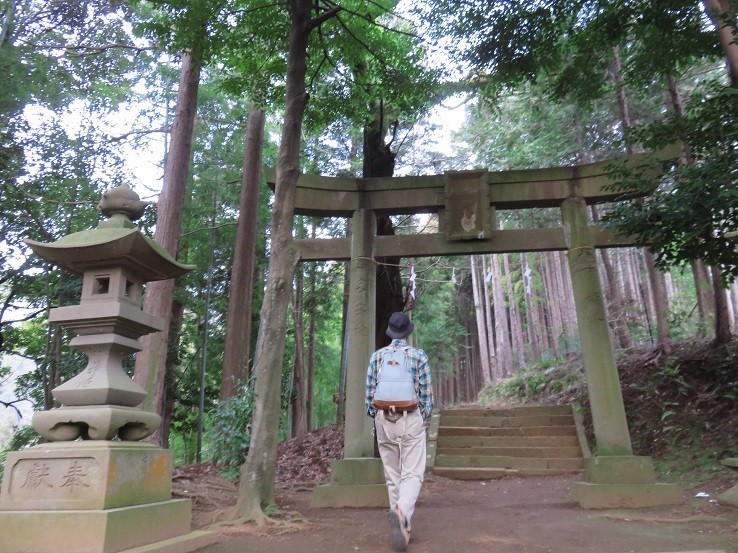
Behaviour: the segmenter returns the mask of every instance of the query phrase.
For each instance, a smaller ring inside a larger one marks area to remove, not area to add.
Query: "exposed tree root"
[[[177,491],[173,491],[172,495],[177,497],[193,499],[193,503],[199,503],[212,506],[218,509],[222,509],[228,506],[220,502],[213,499],[209,496],[207,492],[195,492]]]
[[[258,508],[243,516],[234,518],[233,508],[221,512],[224,516],[225,520],[211,524],[208,529],[223,531],[227,533],[253,533],[255,528],[264,531],[263,533],[276,534],[288,533],[305,529],[310,523],[297,511],[283,511],[275,505],[269,505],[264,509]]]

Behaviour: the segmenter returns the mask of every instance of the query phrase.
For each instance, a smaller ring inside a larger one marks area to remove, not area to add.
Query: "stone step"
[[[516,416],[511,417],[503,416],[485,416],[459,415],[455,413],[445,413],[441,415],[440,427],[458,427],[462,426],[475,427],[517,428],[528,427],[563,426],[574,426],[574,418],[572,414],[564,415],[538,415]]]
[[[571,474],[573,471],[558,469],[523,469],[519,470],[490,468],[441,467],[435,467],[433,470],[435,474],[448,478],[463,480],[481,480],[498,479],[511,476],[517,476],[521,477],[532,476],[550,476]]]
[[[493,479],[511,476],[556,475],[582,471],[585,467],[574,415],[570,406],[544,406],[487,408],[469,407],[446,409],[441,413],[437,439],[434,472],[445,477],[460,479]]]
[[[472,436],[495,437],[532,437],[555,436],[576,436],[577,433],[575,425],[565,426],[532,426],[516,428],[504,428],[472,426],[444,426],[443,420],[438,432],[439,437],[446,436]]]
[[[579,447],[579,440],[576,435],[564,436],[512,436],[508,437],[502,436],[438,436],[437,448],[489,447]]]
[[[583,458],[559,458],[551,459],[539,457],[482,456],[460,455],[436,455],[435,467],[495,468],[520,470],[531,469],[551,469],[575,471],[583,470],[584,466]]]
[[[541,415],[555,416],[558,415],[572,415],[572,410],[571,406],[562,405],[564,406],[531,406],[509,407],[480,407],[476,406],[448,408],[441,410],[441,416],[479,416],[502,417],[511,417]]]
[[[506,447],[446,447],[438,448],[436,455],[457,455],[480,456],[497,456],[520,457],[561,458],[582,458],[582,452],[580,446],[560,447]]]

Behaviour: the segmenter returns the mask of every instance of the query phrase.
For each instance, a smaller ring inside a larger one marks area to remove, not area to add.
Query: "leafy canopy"
[[[707,265],[719,267],[725,282],[732,282],[738,275],[738,255],[734,240],[727,235],[738,230],[738,106],[738,90],[718,84],[712,84],[693,96],[684,115],[672,113],[662,121],[635,130],[633,134],[646,148],[657,149],[682,140],[690,155],[691,163],[675,165],[663,170],[658,166],[651,172],[622,170],[623,181],[615,187],[627,198],[629,194],[646,196],[616,204],[602,221],[622,233],[635,235],[637,245],[649,245],[656,255],[656,264],[662,269],[687,263],[693,259],[703,259]]]

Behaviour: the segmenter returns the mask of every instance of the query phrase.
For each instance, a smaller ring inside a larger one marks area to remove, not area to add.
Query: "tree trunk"
[[[542,283],[543,279],[540,252],[532,253],[531,259],[532,261],[531,267],[532,271],[541,279],[541,286],[533,286],[532,291],[531,299],[535,313],[533,316],[533,320],[536,327],[534,332],[539,345],[539,350],[542,356],[550,355],[550,330],[548,324],[544,298],[542,291]]]
[[[508,310],[510,315],[510,330],[513,353],[517,353],[517,368],[524,366],[526,361],[526,354],[524,345],[523,331],[522,327],[523,323],[518,303],[513,290],[509,257],[510,254],[503,254],[503,260],[506,277],[506,282]]]
[[[381,100],[369,104],[370,119],[364,130],[364,144],[363,167],[362,173],[364,178],[379,177],[391,177],[394,172],[396,155],[391,149],[391,144],[385,142],[385,136],[388,130],[388,126],[385,120],[385,111],[384,104]]]
[[[248,381],[251,332],[252,308],[255,256],[258,228],[259,191],[265,117],[264,110],[252,106],[249,112],[244,145],[242,184],[236,238],[229,290],[220,393],[220,401],[225,400],[239,393],[239,385]]]
[[[56,325],[48,324],[46,332],[46,337],[44,355],[42,361],[39,365],[39,371],[43,394],[43,410],[49,410],[54,407],[53,397],[51,393],[53,386],[50,385],[51,379],[52,357],[54,329]],[[51,308],[51,299],[49,289],[49,274],[47,274],[45,280],[46,298],[46,306],[45,311],[47,321],[49,316],[49,312]]]
[[[736,327],[738,327],[738,284],[734,281],[730,286],[728,296],[728,300],[732,308],[733,314],[733,325],[730,330],[736,331]]]
[[[524,288],[524,299],[526,308],[527,332],[528,341],[531,347],[531,353],[534,360],[541,359],[541,351],[539,338],[543,331],[541,327],[533,295],[534,290],[533,285],[533,272],[528,262],[526,253],[520,253],[521,271]]]
[[[622,61],[619,46],[613,49],[613,56],[612,71],[616,85],[616,96],[619,108],[622,133],[626,149],[626,153],[633,154],[633,148],[628,138],[628,132],[631,126],[631,122],[629,112],[629,107],[625,90],[624,82],[622,74]]]
[[[182,57],[182,65],[176,110],[171,132],[171,141],[164,174],[163,186],[158,202],[154,240],[176,258],[181,232],[181,222],[191,153],[200,74],[200,61],[185,52]],[[164,382],[167,358],[174,287],[174,279],[148,283],[143,310],[164,319],[164,330],[144,336],[140,339],[143,350],[137,354],[133,379],[147,391],[147,397],[142,404],[142,409],[161,414],[163,410]],[[157,431],[150,440],[165,446],[161,433]]]
[[[376,279],[376,311],[375,348],[388,346],[392,339],[386,335],[386,326],[391,313],[404,310],[404,299],[402,291],[402,283],[399,264],[402,258],[397,257],[377,258]],[[371,103],[369,109],[371,118],[364,130],[363,170],[362,174],[363,178],[392,177],[394,173],[396,155],[391,148],[391,144],[385,142],[387,127],[385,120],[384,104],[380,101]],[[393,223],[389,216],[377,216],[377,236],[395,235]]]
[[[715,296],[712,292],[712,282],[706,265],[702,260],[696,259],[691,261],[693,275],[700,323],[700,334],[704,336],[715,328]]]
[[[62,356],[61,345],[62,347],[63,329],[60,323],[54,323],[53,327],[50,362],[46,389],[44,391],[44,410],[52,409],[55,405],[52,391],[57,386],[61,384],[60,368]]]
[[[489,371],[488,375],[485,375],[485,382],[495,379],[495,375],[499,372],[497,365],[498,361],[496,357],[495,340],[495,318],[493,312],[493,303],[488,284],[488,275],[491,279],[491,268],[486,261],[486,256],[482,255],[479,258],[481,262],[481,279],[480,283],[483,291],[483,299],[488,351],[490,356],[488,365]]]
[[[377,258],[376,277],[376,310],[375,333],[375,347],[379,348],[389,345],[391,338],[386,333],[387,323],[392,313],[404,310],[404,301],[400,268],[401,257],[388,257],[386,258]],[[377,216],[377,236],[395,235],[394,226],[389,216]]]
[[[550,358],[556,359],[558,355],[553,333],[553,319],[548,304],[547,306],[545,289],[547,278],[547,270],[543,252],[536,252],[534,255],[536,270],[541,279],[541,288],[536,290],[535,301],[538,312],[538,319],[541,325],[541,351],[546,352]]]
[[[10,43],[11,39],[11,29],[14,23],[16,8],[16,4],[15,0],[12,0],[7,3],[0,27],[0,48],[7,42]]]
[[[478,391],[486,380],[482,373],[482,366],[478,344],[478,335],[475,314],[473,314],[474,294],[471,279],[464,279],[463,284],[455,289],[457,311],[460,315],[461,323],[464,328],[464,343],[459,345],[459,351],[463,358],[463,363],[471,377],[471,389],[469,398],[473,401]]]
[[[568,268],[567,253],[563,251],[559,251],[554,254],[557,259],[555,261],[555,266],[557,285],[560,295],[557,297],[563,300],[562,314],[564,343],[567,352],[570,352],[570,341],[572,336],[578,335],[578,326],[574,301],[572,284],[570,272]]]
[[[178,360],[177,355],[167,355],[166,366],[163,407],[161,432],[162,434],[162,442],[166,444],[168,442],[175,405],[176,393],[176,384],[175,371]],[[184,319],[184,304],[173,300],[170,329],[172,348],[176,352],[178,349],[181,331]]]
[[[342,310],[342,338],[341,361],[339,380],[339,387],[336,402],[336,425],[343,425],[345,418],[345,407],[346,389],[347,373],[348,333],[347,323],[348,317],[348,304],[350,292],[350,270],[349,270],[348,262],[344,264],[344,280]]]
[[[261,325],[254,367],[256,400],[253,413],[252,434],[248,455],[241,468],[237,501],[234,513],[235,518],[259,519],[264,516],[262,507],[273,503],[279,425],[281,376],[284,353],[290,285],[297,260],[297,252],[292,235],[292,228],[297,180],[300,173],[299,167],[302,123],[308,98],[305,89],[308,41],[312,29],[337,12],[326,12],[317,20],[311,20],[312,1],[308,0],[290,0],[291,25],[287,63],[284,122],[276,172],[275,197],[272,220],[271,251],[267,283],[261,315]]]
[[[485,306],[484,295],[481,289],[484,285],[483,280],[479,273],[479,256],[470,255],[471,265],[471,276],[474,301],[474,309],[476,320],[476,332],[482,372],[486,381],[492,381],[492,375],[490,367],[491,349],[492,345],[488,343],[487,324],[485,320]]]
[[[505,303],[502,282],[502,275],[498,255],[491,255],[491,260],[495,321],[495,334],[496,338],[495,343],[497,350],[496,355],[498,362],[497,366],[498,370],[497,378],[500,379],[513,374],[512,351],[509,329],[509,323],[508,312],[505,307]]]
[[[732,337],[730,329],[730,321],[727,295],[722,283],[722,279],[719,267],[714,266],[710,267],[712,278],[715,297],[716,314],[715,319],[715,342],[718,344],[725,344],[729,343]]]
[[[734,24],[736,13],[735,4],[731,5],[731,0],[703,0],[703,4],[709,16],[716,28],[718,38],[724,53],[731,87],[738,88],[738,46],[735,35],[736,29]]]
[[[600,248],[599,253],[604,271],[605,281],[604,292],[606,305],[611,316],[610,324],[613,330],[620,348],[628,349],[634,346],[633,341],[628,328],[626,316],[623,308],[624,302],[619,291],[617,276],[608,250]],[[597,207],[593,205],[591,208],[593,222],[597,223],[599,220],[599,213]]]
[[[666,294],[664,274],[656,268],[653,254],[648,248],[644,248],[644,258],[651,288],[655,322],[656,322],[657,338],[657,344],[663,348],[665,352],[671,351],[671,344],[669,336],[669,328],[666,316],[666,312],[668,304]]]
[[[549,347],[553,353],[554,358],[559,358],[559,334],[563,325],[563,320],[561,312],[561,303],[556,294],[556,281],[554,271],[554,258],[549,251],[539,254],[543,259],[543,282],[544,304],[548,315],[549,337]]]
[[[293,366],[293,378],[291,402],[292,410],[292,437],[303,437],[307,432],[307,394],[304,329],[303,309],[304,305],[304,282],[302,271],[297,270],[293,295],[293,323],[295,347]]]
[[[316,263],[311,262],[309,272],[309,288],[308,315],[309,319],[308,328],[308,351],[306,385],[306,425],[308,431],[312,430],[314,386],[315,362],[316,309]],[[316,239],[316,228],[314,219],[311,223],[311,238]]]
[[[702,260],[694,259],[691,263],[695,285],[695,290],[700,321],[700,332],[704,335],[710,329],[716,328],[718,323],[716,315],[715,294],[707,268]],[[667,81],[668,98],[667,107],[680,115],[684,115],[684,109],[683,102],[678,90],[677,81],[673,76],[668,76]],[[684,144],[682,163],[691,165],[694,161],[688,144]]]

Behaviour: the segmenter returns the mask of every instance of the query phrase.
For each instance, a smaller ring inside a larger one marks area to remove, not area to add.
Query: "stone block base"
[[[677,504],[682,503],[681,490],[675,485],[657,483],[652,461],[650,457],[625,456],[601,456],[585,458],[585,482],[575,482],[571,489],[574,499],[585,509],[631,508],[641,508]]]
[[[738,483],[736,485],[721,494],[717,496],[717,498],[720,504],[738,508]]]
[[[638,508],[678,504],[682,503],[681,491],[678,486],[669,484],[597,484],[585,482],[575,482],[571,488],[572,496],[583,509]]]
[[[381,459],[377,458],[349,458],[334,460],[331,464],[331,484],[342,485],[358,485],[381,484],[385,484],[384,472]]]
[[[389,508],[389,500],[386,484],[356,485],[340,485],[332,483],[315,487],[311,497],[311,507],[330,508],[341,508],[345,507],[362,508]]]
[[[331,465],[331,482],[325,485],[317,486],[313,491],[311,499],[311,507],[325,507],[388,508],[389,502],[381,458],[346,458],[333,461]]]
[[[601,456],[585,458],[585,471],[584,478],[586,482],[600,484],[651,484],[656,483],[656,477],[651,457],[644,456]]]
[[[167,501],[171,499],[172,465],[172,453],[152,444],[135,442],[87,441],[47,443],[7,454],[0,501],[0,511],[61,510],[75,511],[109,509]]]
[[[120,553],[190,553],[216,543],[219,541],[218,535],[212,532],[202,531],[195,531],[186,535],[161,541],[156,543],[127,550]]]
[[[162,502],[104,510],[78,511],[74,510],[32,511],[0,511],[0,526],[3,530],[2,552],[7,553],[116,553],[188,535],[190,535],[191,500],[171,500]]]

